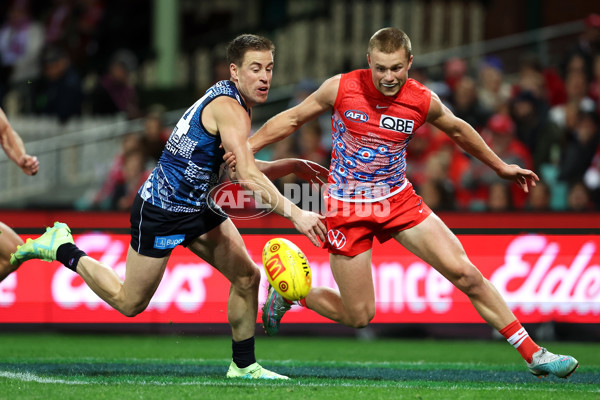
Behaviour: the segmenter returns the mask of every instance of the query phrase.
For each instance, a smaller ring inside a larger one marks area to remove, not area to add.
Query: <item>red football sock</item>
[[[499,331],[512,346],[516,348],[524,359],[529,363],[531,363],[533,354],[541,349],[530,337],[526,330],[525,330],[517,319]]]
[[[299,300],[293,303],[303,307],[307,308],[306,301],[306,299],[304,298],[300,300]]]

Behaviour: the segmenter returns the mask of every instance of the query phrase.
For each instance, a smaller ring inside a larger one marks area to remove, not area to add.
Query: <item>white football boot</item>
[[[554,354],[543,347],[533,355],[531,363],[527,363],[530,372],[534,375],[540,378],[549,374],[552,374],[560,378],[567,378],[578,368],[578,361],[571,356]]]
[[[232,362],[226,375],[227,378],[257,379],[279,379],[286,380],[290,378],[276,373],[271,371],[264,368],[256,362],[244,368],[240,368],[233,362]]]

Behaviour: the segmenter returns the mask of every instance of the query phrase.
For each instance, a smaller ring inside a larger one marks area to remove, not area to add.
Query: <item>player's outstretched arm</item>
[[[262,203],[271,207],[274,212],[289,219],[300,233],[305,234],[315,246],[320,246],[319,239],[324,242],[326,231],[323,221],[324,217],[318,214],[300,209],[281,194],[269,179],[258,169],[247,141],[247,136],[250,129],[250,120],[248,116],[235,100],[224,96],[214,100],[205,110],[206,118],[212,119],[215,124],[205,122],[205,126],[215,126],[221,138],[225,150],[234,154],[236,161],[236,177],[238,181],[244,188],[253,192],[259,196]]]
[[[498,176],[516,183],[527,193],[529,190],[529,186],[535,186],[539,178],[533,171],[526,169],[514,164],[507,164],[494,153],[480,136],[478,132],[467,123],[453,114],[447,107],[443,105],[439,98],[436,94],[432,93],[431,103],[427,118],[427,122],[429,122],[444,132],[456,143],[464,150],[484,163],[494,170]]]
[[[319,185],[327,182],[328,170],[319,164],[309,160],[294,158],[286,158],[273,161],[269,161],[255,160],[256,164],[260,171],[264,173],[271,181],[290,174],[294,174],[300,179]]]
[[[268,120],[249,140],[252,151],[255,153],[267,145],[279,141],[291,134],[307,122],[314,119],[325,112],[332,109],[336,98],[339,86],[340,75],[336,75],[323,83],[317,90],[296,106],[280,113]]]
[[[21,138],[12,127],[2,109],[0,109],[0,143],[7,156],[21,168],[26,175],[35,175],[39,169],[39,164],[37,157],[29,155],[26,153],[24,144]]]

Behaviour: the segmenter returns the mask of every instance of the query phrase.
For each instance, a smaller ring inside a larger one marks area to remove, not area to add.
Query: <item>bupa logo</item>
[[[328,232],[328,240],[330,244],[331,244],[338,249],[339,249],[343,248],[346,243],[346,239],[343,233],[338,230],[334,230],[330,229]]]
[[[382,128],[399,132],[407,134],[412,134],[414,127],[414,121],[386,115],[381,115],[380,123],[379,127]]]
[[[346,118],[359,123],[367,122],[369,118],[367,114],[363,112],[355,110],[349,110],[344,113],[344,114]]]
[[[268,273],[272,281],[273,281],[286,270],[286,269],[281,260],[279,254],[275,254],[269,259],[265,265],[266,272]]]
[[[155,237],[154,248],[159,249],[170,249],[174,248],[185,240],[185,235],[181,234],[176,235],[166,236],[159,236]]]

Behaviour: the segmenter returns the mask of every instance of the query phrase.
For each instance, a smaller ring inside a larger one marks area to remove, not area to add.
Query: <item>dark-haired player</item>
[[[113,270],[88,256],[74,245],[69,228],[64,223],[57,223],[42,236],[21,246],[11,260],[15,265],[32,258],[57,260],[80,275],[92,290],[115,309],[127,316],[135,316],[146,308],[161,280],[172,249],[181,244],[218,270],[231,282],[227,313],[233,336],[233,359],[226,377],[257,379],[288,379],[264,368],[256,362],[254,350],[254,333],[256,325],[260,271],[248,254],[240,234],[230,219],[222,214],[208,193],[217,184],[225,150],[235,154],[238,163],[236,179],[247,189],[260,196],[263,204],[271,206],[273,211],[290,219],[296,228],[318,246],[318,239],[324,240],[325,228],[320,215],[301,210],[280,194],[268,178],[274,179],[292,172],[312,179],[327,170],[313,163],[295,159],[280,160],[272,163],[256,163],[247,141],[251,125],[250,119],[252,106],[266,102],[272,76],[274,46],[267,38],[245,34],[237,37],[228,46],[227,53],[231,79],[214,85],[184,113],[169,138],[159,162],[139,192],[131,211],[131,243],[127,257],[125,282],[121,281]]]

